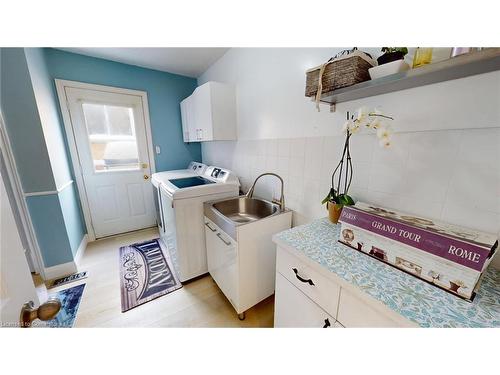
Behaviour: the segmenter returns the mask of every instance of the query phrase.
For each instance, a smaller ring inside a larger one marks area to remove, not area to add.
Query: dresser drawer
[[[339,286],[321,274],[305,264],[295,256],[282,248],[278,247],[276,264],[277,270],[280,273],[295,286],[323,309],[332,316],[336,318],[340,290]]]
[[[376,310],[360,299],[349,292],[342,288],[340,294],[337,319],[343,326],[348,328],[355,327],[401,327],[402,325]]]
[[[290,282],[278,273],[276,277],[275,311],[274,326],[278,328],[335,328],[337,323],[334,318],[316,304]]]

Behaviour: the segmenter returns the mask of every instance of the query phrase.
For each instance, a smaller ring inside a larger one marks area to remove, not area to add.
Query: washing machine
[[[214,166],[206,166],[200,163],[191,163],[186,170],[169,171],[152,174],[152,182],[157,190],[158,223],[160,236],[167,248],[180,281],[184,282],[208,272],[205,239],[203,203],[207,201],[238,196],[240,184],[236,175],[229,170]]]

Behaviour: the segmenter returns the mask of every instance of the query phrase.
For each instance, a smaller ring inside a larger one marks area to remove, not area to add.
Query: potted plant
[[[394,74],[408,70],[410,67],[404,60],[405,55],[408,53],[408,49],[405,47],[382,47],[381,50],[384,54],[377,58],[378,66],[375,66],[369,69],[369,72],[371,79],[375,79]]]
[[[388,63],[399,60],[403,60],[406,54],[408,54],[408,49],[405,47],[382,47],[381,50],[384,54],[377,58],[377,61],[379,65],[387,64]]]
[[[326,197],[322,200],[322,204],[326,204],[330,221],[335,224],[337,224],[343,207],[347,205],[354,205],[354,200],[348,193],[352,180],[352,175],[353,171],[349,145],[350,138],[354,134],[365,128],[375,130],[381,147],[389,147],[392,132],[391,128],[384,122],[387,120],[392,120],[392,117],[387,116],[377,109],[371,110],[363,107],[358,109],[356,118],[349,116],[349,111],[347,114],[347,120],[343,127],[343,129],[346,134],[346,138],[341,159],[334,170],[331,177],[331,187]]]
[[[327,209],[329,213],[329,218],[332,223],[338,223],[341,212],[344,205],[354,205],[354,201],[352,197],[345,193],[340,194],[333,188],[331,188],[327,196],[323,199],[322,204],[326,204]]]

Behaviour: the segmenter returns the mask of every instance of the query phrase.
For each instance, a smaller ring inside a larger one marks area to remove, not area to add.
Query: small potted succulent
[[[377,58],[378,66],[375,66],[369,69],[369,72],[371,79],[375,79],[394,74],[408,70],[410,67],[404,60],[405,55],[408,53],[408,49],[405,47],[382,47],[381,51],[385,53]]]
[[[403,60],[406,54],[408,54],[408,49],[405,47],[382,47],[381,50],[384,54],[377,58],[377,61],[379,65],[381,65],[389,63],[394,61]]]

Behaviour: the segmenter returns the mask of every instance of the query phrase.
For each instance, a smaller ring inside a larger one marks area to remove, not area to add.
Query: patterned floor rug
[[[74,323],[83,293],[86,284],[81,284],[76,286],[53,293],[48,297],[55,297],[60,300],[62,305],[61,309],[54,319],[46,322],[46,327],[57,328],[71,328]]]
[[[49,288],[52,288],[60,286],[69,283],[73,282],[78,281],[87,277],[87,273],[88,272],[85,271],[76,273],[60,278],[53,280]]]
[[[158,239],[154,239],[146,242],[125,246],[120,248],[120,270],[121,304],[122,312],[124,312],[159,297],[183,287],[173,269],[169,254],[162,241]]]

